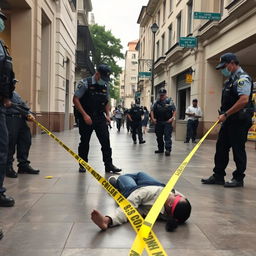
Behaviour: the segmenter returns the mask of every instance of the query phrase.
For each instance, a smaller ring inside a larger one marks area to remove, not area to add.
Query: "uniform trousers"
[[[6,170],[7,157],[8,151],[8,132],[6,124],[6,121],[5,110],[3,106],[0,106],[0,193],[4,193],[5,192],[5,188],[3,186]]]
[[[103,114],[103,116],[96,119],[93,119],[93,124],[91,125],[87,125],[81,116],[79,119],[79,123],[80,143],[78,149],[79,156],[87,162],[88,162],[88,156],[90,144],[90,139],[93,131],[95,131],[97,137],[101,145],[101,149],[105,165],[112,164],[112,150],[110,146],[110,143],[108,127],[107,125],[105,116]]]
[[[29,165],[30,161],[28,160],[29,152],[31,145],[31,140],[32,138],[30,129],[28,125],[27,124],[25,117],[19,114],[7,114],[6,117],[6,122],[9,134],[9,146],[7,162],[7,168],[8,168],[12,167],[14,159],[14,155],[17,147],[17,155],[18,167],[25,167]]]
[[[135,143],[137,139],[136,136],[137,138],[136,134],[138,134],[138,136],[139,142],[143,141],[142,130],[142,126],[141,121],[133,121],[131,122],[132,134],[132,138]]]
[[[159,150],[162,151],[164,150],[164,146],[167,151],[171,151],[172,147],[172,140],[171,140],[173,128],[171,123],[169,123],[162,121],[164,122],[157,122],[155,126],[155,131],[157,139],[158,147]]]
[[[230,122],[226,121],[222,124],[221,128],[218,135],[218,139],[216,145],[216,151],[214,159],[215,165],[214,170],[213,168],[214,176],[218,179],[222,179],[226,174],[225,170],[228,164],[229,160],[229,154],[230,148],[232,148],[233,154],[233,158],[236,165],[236,169],[233,173],[233,178],[238,181],[242,181],[246,175],[244,173],[246,169],[247,159],[245,148],[245,144],[247,140],[248,131],[252,124],[252,122],[250,118],[244,120],[238,121],[240,120]]]

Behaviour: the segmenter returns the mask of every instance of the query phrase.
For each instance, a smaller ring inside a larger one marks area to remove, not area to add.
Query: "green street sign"
[[[139,77],[148,77],[146,78],[151,77],[151,72],[139,72]]]
[[[179,46],[186,48],[193,48],[197,47],[197,38],[193,37],[180,37],[179,44]]]
[[[215,20],[219,20],[221,19],[221,15],[220,13],[216,13],[202,12],[194,12],[194,19],[200,19]]]

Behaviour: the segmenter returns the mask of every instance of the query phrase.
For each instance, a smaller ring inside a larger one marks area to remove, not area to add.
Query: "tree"
[[[94,54],[93,55],[93,63],[97,66],[102,63],[104,63],[110,66],[112,70],[114,77],[117,78],[118,76],[122,71],[121,67],[116,64],[117,60],[124,59],[124,55],[121,51],[123,47],[121,44],[121,40],[116,38],[113,36],[111,31],[110,30],[106,31],[105,26],[101,26],[97,24],[93,24],[95,25],[90,25],[90,30],[95,50]]]

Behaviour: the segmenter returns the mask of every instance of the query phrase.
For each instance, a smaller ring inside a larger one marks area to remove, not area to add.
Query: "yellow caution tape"
[[[143,218],[134,206],[114,187],[104,178],[86,162],[67,146],[51,132],[36,120],[31,120],[44,131],[57,142],[67,151],[89,172],[93,175],[93,176],[102,186],[116,202],[124,212],[127,218],[131,224],[135,232],[139,232],[141,226],[144,220]],[[148,255],[168,256],[167,255],[163,247],[153,231],[149,231],[148,234],[147,239],[140,241],[142,249],[146,248]],[[129,255],[134,256],[140,255],[135,251],[131,251]]]
[[[54,177],[52,176],[45,176],[45,179],[52,179]]]
[[[133,255],[141,255],[144,249],[142,241],[146,241],[150,236],[150,232],[161,210],[171,191],[180,177],[189,162],[202,143],[208,135],[215,127],[218,123],[220,121],[216,121],[215,123],[200,140],[189,154],[176,170],[160,194],[152,207],[146,217],[137,235],[131,248],[130,253],[137,253]]]

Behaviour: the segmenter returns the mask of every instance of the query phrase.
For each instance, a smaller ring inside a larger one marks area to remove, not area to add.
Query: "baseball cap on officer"
[[[228,64],[232,61],[236,62],[237,64],[239,63],[238,59],[235,54],[231,53],[225,53],[227,54],[223,54],[220,58],[220,62],[216,67],[217,70],[222,69],[224,68],[226,64]]]
[[[166,89],[162,88],[160,89],[159,89],[158,93],[161,94],[166,94],[167,93]]]
[[[110,80],[111,69],[108,65],[104,64],[100,64],[97,69],[97,70],[100,74],[101,77],[104,81],[109,82]]]
[[[7,18],[4,13],[3,14],[0,8],[0,18],[4,19],[2,20],[7,20]]]

